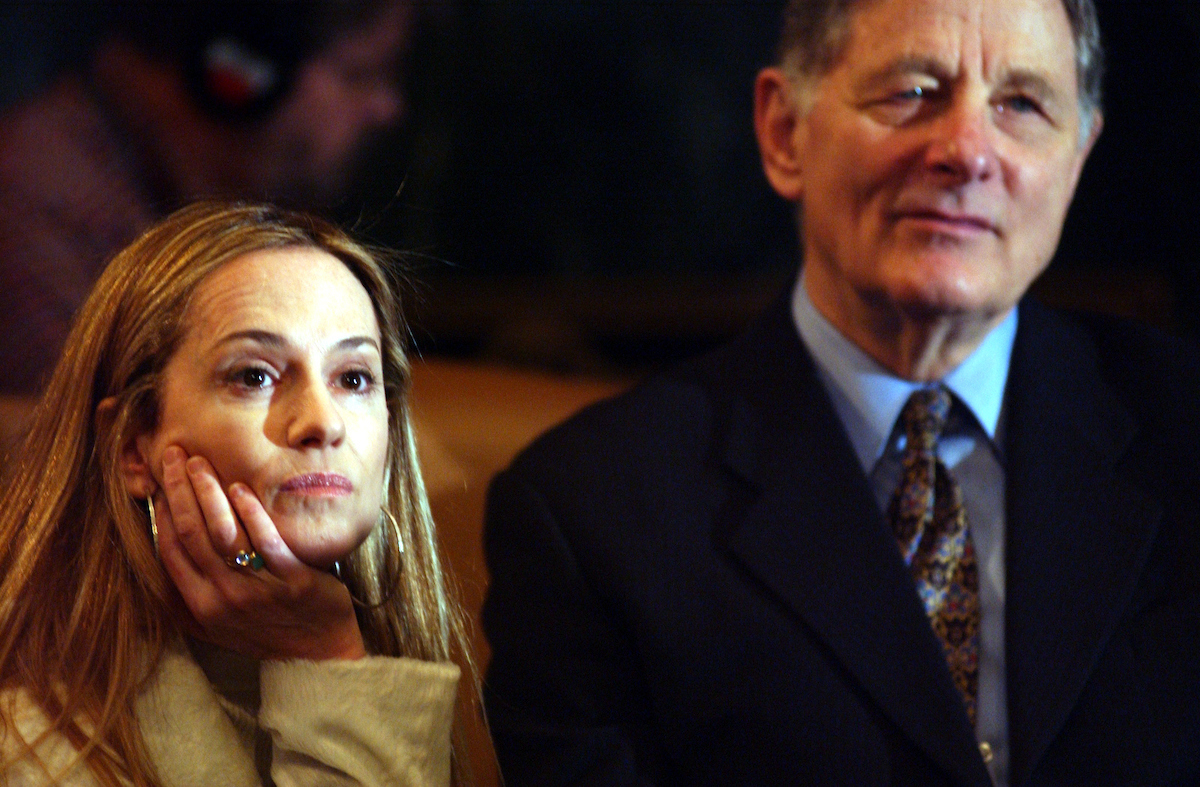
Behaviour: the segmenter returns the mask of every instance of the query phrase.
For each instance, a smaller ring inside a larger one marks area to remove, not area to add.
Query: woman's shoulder
[[[292,762],[297,751],[337,766],[361,784],[402,783],[418,785],[447,785],[450,778],[451,742],[459,668],[453,664],[426,662],[408,658],[368,657],[350,662],[285,661],[264,663],[261,674],[262,702],[258,720],[276,741],[276,755],[282,762]],[[375,762],[378,772],[363,770],[365,762]]]
[[[60,784],[66,787],[90,787],[96,783],[94,775],[78,757],[78,750],[63,733],[53,729],[49,715],[26,687],[19,687],[0,691],[0,708],[5,724],[0,733],[0,756],[4,765],[0,773],[11,784],[27,785]],[[136,713],[153,759],[161,765],[162,739],[186,740],[211,739],[213,726],[218,725],[219,708],[207,696],[203,675],[181,648],[168,647],[160,656],[136,701]],[[77,719],[85,734],[91,729],[87,719]]]
[[[78,758],[76,750],[64,735],[51,729],[51,723],[43,708],[24,687],[0,690],[0,714],[3,718],[3,726],[0,731],[0,775],[6,783],[32,786],[58,784],[64,787],[90,787],[96,783],[91,774]]]
[[[369,656],[353,661],[264,661],[261,670],[261,686],[264,710],[275,704],[312,707],[328,706],[331,701],[349,708],[355,705],[389,709],[394,712],[418,714],[439,713],[453,708],[460,674],[459,666],[448,662],[431,662],[408,658]]]

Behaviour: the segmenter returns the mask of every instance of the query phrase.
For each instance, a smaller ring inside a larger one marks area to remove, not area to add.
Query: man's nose
[[[331,392],[322,379],[299,380],[288,396],[289,419],[287,425],[287,438],[289,446],[297,448],[319,448],[338,445],[345,436],[345,424],[340,410]]]
[[[959,98],[946,107],[945,112],[934,125],[932,138],[926,152],[926,164],[942,177],[955,182],[965,182],[988,179],[997,175],[999,163],[993,140],[990,113],[992,108],[984,101],[972,101],[966,98]]]

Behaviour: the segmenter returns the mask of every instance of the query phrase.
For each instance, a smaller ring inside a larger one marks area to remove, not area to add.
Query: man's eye
[[[936,88],[924,85],[909,85],[898,83],[877,94],[864,105],[863,109],[877,121],[885,125],[896,126],[910,122],[921,117],[935,106],[937,98]]]
[[[1015,95],[1004,98],[998,105],[998,109],[1003,112],[1028,113],[1036,113],[1041,111],[1041,106],[1035,99],[1022,95]]]

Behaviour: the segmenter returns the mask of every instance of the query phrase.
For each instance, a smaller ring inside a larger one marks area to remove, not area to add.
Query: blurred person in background
[[[196,197],[245,197],[305,208],[326,208],[345,194],[370,135],[398,121],[405,107],[399,77],[414,18],[410,0],[275,0],[249,4],[221,2],[138,3],[116,2],[102,8],[105,26],[82,66],[67,71],[38,94],[9,107],[0,120],[0,359],[8,372],[0,390],[18,417],[5,420],[13,431],[59,351],[74,314],[108,258],[154,220]]]

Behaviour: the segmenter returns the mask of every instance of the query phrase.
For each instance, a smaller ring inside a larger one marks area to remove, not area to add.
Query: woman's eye
[[[369,372],[358,370],[355,370],[342,373],[340,381],[343,388],[353,391],[364,391],[369,389],[374,382],[374,378]]]
[[[256,367],[249,367],[235,372],[232,377],[234,382],[243,387],[250,389],[259,389],[267,387],[271,382],[270,374],[264,369]]]
[[[892,96],[892,100],[915,100],[924,97],[925,93],[925,89],[920,86],[914,86],[906,90],[898,92]]]

